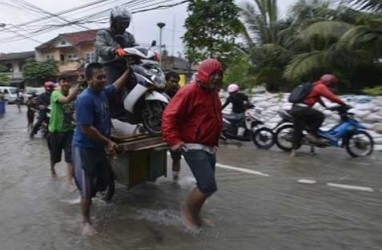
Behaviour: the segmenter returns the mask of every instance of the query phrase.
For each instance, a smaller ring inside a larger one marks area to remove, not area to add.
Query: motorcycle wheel
[[[347,153],[353,157],[365,156],[370,155],[373,151],[374,147],[374,143],[373,139],[370,135],[370,134],[365,131],[360,130],[356,133],[351,135],[345,143],[345,146]]]
[[[150,135],[150,136],[157,137],[161,136],[162,131],[161,130],[161,124],[162,114],[164,110],[167,105],[166,103],[159,101],[150,101],[146,102],[145,107],[142,113],[142,116],[143,124],[146,130]]]
[[[252,140],[253,142],[258,148],[263,149],[267,149],[271,148],[274,144],[274,134],[272,130],[268,128],[264,127],[256,130],[255,131],[252,135]]]
[[[287,124],[289,125],[285,125],[277,129],[277,130],[275,133],[275,142],[278,147],[283,150],[288,152],[292,150],[292,139],[293,129],[293,125]]]

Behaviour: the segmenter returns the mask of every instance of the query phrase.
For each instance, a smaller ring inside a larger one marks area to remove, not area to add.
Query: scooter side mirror
[[[153,40],[151,44],[151,48],[152,47],[156,46],[156,40]]]

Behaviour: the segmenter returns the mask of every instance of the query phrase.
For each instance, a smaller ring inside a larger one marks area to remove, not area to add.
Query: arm
[[[320,87],[319,85],[318,91],[319,95],[324,97],[330,100],[331,101],[336,103],[340,105],[346,105],[343,101],[328,89],[325,85],[321,85]]]
[[[177,93],[171,100],[164,111],[162,117],[162,136],[165,141],[169,144],[172,150],[175,150],[180,148],[184,142],[180,138],[179,132],[179,128],[182,124],[181,123],[187,115],[188,99],[186,95],[187,92],[182,89],[177,92]]]
[[[65,104],[69,103],[74,100],[78,93],[81,87],[84,83],[84,79],[79,75],[78,74],[77,85],[72,89],[74,90],[70,91],[68,96],[65,96],[61,95],[56,101],[61,104]]]
[[[124,72],[113,84],[114,88],[115,86],[116,91],[121,91],[126,84],[127,84],[130,71],[130,69],[129,65],[127,65],[127,69]]]
[[[96,54],[102,58],[107,61],[115,58],[115,50],[117,48],[112,46],[114,45],[110,44],[110,41],[114,41],[110,34],[107,30],[101,30],[97,32],[95,44]]]
[[[225,102],[222,106],[221,110],[222,110],[231,102],[230,99],[230,95],[225,101]]]

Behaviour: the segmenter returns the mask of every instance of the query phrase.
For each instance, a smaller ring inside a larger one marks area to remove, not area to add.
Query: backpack
[[[293,89],[289,96],[288,101],[292,103],[302,103],[311,91],[313,87],[313,84],[309,82],[306,82],[299,85]]]

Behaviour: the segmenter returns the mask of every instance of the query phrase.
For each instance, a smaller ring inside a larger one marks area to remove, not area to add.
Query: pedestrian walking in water
[[[176,95],[172,98],[165,110],[162,119],[162,123],[163,139],[169,144],[172,151],[181,151],[196,180],[196,186],[192,190],[182,206],[181,213],[183,221],[189,229],[195,229],[203,225],[206,220],[202,219],[200,215],[201,209],[207,198],[217,191],[217,187],[215,177],[216,151],[222,126],[221,102],[218,93],[222,84],[223,72],[223,68],[220,62],[215,59],[206,59],[201,64],[195,80],[178,91]]]
[[[104,191],[109,180],[110,168],[109,157],[115,155],[117,145],[111,139],[111,117],[109,108],[108,97],[118,91],[120,91],[127,82],[130,69],[128,66],[124,73],[113,83],[106,87],[106,74],[104,66],[99,63],[91,63],[86,67],[85,76],[88,84],[88,88],[81,92],[76,101],[76,126],[73,141],[73,158],[75,173],[75,181],[81,193],[81,209],[83,220],[83,234],[88,235],[94,235],[97,231],[91,226],[90,210],[92,199],[98,191]]]
[[[177,92],[180,88],[179,81],[180,79],[179,74],[173,71],[169,71],[171,72],[166,73],[165,78],[166,82],[165,89],[164,87],[165,92],[170,98],[174,97]],[[174,181],[178,181],[179,175],[181,164],[181,153],[179,150],[175,151],[170,150],[170,154],[172,159],[172,176]]]
[[[70,92],[71,85],[71,81],[69,77],[64,75],[58,76],[59,89],[52,92],[50,101],[51,109],[48,130],[49,130],[48,141],[48,145],[50,152],[51,173],[53,177],[57,176],[55,168],[56,163],[60,162],[61,160],[62,151],[64,151],[65,157],[65,161],[67,164],[67,183],[70,190],[74,190],[75,186],[73,182],[73,167],[72,162],[71,149],[74,127],[73,119],[74,109],[74,100],[78,93],[80,88],[83,83],[83,79],[79,77],[78,80],[78,84]]]

